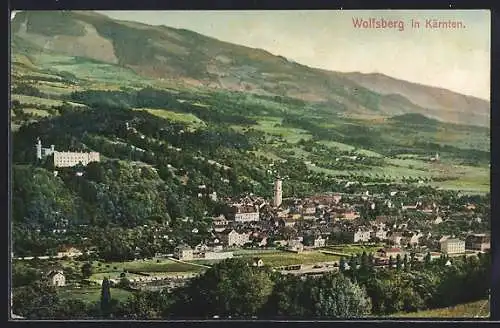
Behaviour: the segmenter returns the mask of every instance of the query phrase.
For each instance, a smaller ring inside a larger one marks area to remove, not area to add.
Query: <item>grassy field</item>
[[[392,317],[405,318],[486,318],[490,316],[490,305],[488,300],[483,300],[475,302],[457,305],[455,306],[437,309],[428,310],[410,313],[398,313],[390,316]]]
[[[141,77],[130,69],[115,65],[77,58],[69,56],[57,55],[46,53],[40,53],[32,58],[34,63],[39,67],[56,71],[69,72],[81,79],[85,79],[93,81],[111,82],[118,85],[127,85],[137,83],[147,85],[149,81],[147,78]]]
[[[361,254],[365,251],[368,255],[370,253],[374,253],[384,246],[382,245],[367,246],[359,245],[335,245],[333,246],[329,246],[322,248],[322,250],[336,252],[348,255],[352,255]]]
[[[160,263],[155,260],[141,260],[126,262],[118,262],[102,263],[101,267],[94,265],[94,269],[96,273],[101,272],[123,272],[123,270],[130,270],[144,272],[189,272],[198,271],[201,269],[200,267],[184,263],[181,263],[166,259],[160,259]]]
[[[194,115],[190,113],[180,113],[167,110],[163,109],[146,109],[138,108],[134,110],[142,110],[147,112],[158,117],[167,119],[171,121],[178,122],[186,124],[195,128],[207,126],[205,122]]]
[[[51,115],[48,111],[39,109],[31,108],[27,108],[23,109],[23,112],[37,116],[44,117],[51,116]]]
[[[59,289],[59,294],[62,300],[69,299],[76,299],[81,300],[87,303],[96,303],[100,301],[101,291],[101,286],[83,286],[82,288],[68,287],[63,287]],[[126,301],[133,294],[130,292],[122,289],[116,288],[110,288],[111,298],[116,299],[122,302]]]
[[[15,94],[11,94],[11,100],[16,100],[20,102],[20,103],[24,105],[29,104],[38,104],[48,106],[58,106],[62,104],[62,100],[57,100],[42,98],[24,95]]]
[[[258,121],[258,125],[252,126],[253,129],[267,133],[272,135],[281,136],[289,143],[296,143],[302,139],[308,140],[312,137],[310,133],[305,130],[288,127],[281,127],[282,118],[272,117],[252,117]]]
[[[247,258],[259,257],[263,260],[264,264],[274,267],[299,264],[309,264],[321,262],[337,261],[340,257],[333,255],[327,255],[317,251],[313,251],[311,252],[296,253],[290,252],[283,252],[267,253],[247,255],[243,255],[242,257]]]

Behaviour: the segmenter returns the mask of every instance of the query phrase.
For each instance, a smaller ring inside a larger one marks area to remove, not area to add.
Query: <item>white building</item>
[[[259,221],[259,207],[254,205],[247,205],[237,204],[232,207],[236,209],[236,213],[234,215],[234,221],[242,223],[243,222],[252,222]]]
[[[221,235],[221,241],[225,244],[230,247],[233,246],[242,246],[250,241],[250,234],[248,233],[238,233],[236,230],[232,229],[233,230],[223,232]]]
[[[227,227],[229,223],[229,221],[222,215],[219,216],[212,219],[212,226],[215,232],[223,232]]]
[[[64,275],[62,271],[60,270],[57,270],[49,272],[48,277],[49,281],[52,285],[57,287],[61,287],[66,285],[66,280]]]
[[[372,231],[370,230],[359,229],[356,231],[352,231],[347,233],[349,240],[354,243],[363,242],[367,242],[371,239],[371,235]]]
[[[319,236],[318,238],[315,238],[313,246],[316,247],[324,247],[326,243],[326,239],[322,238],[324,237]]]
[[[64,152],[54,151],[53,155],[54,167],[72,167],[76,165],[80,164],[85,166],[92,162],[100,162],[100,154],[97,152]]]
[[[371,238],[378,238],[379,240],[383,240],[387,239],[387,231],[385,229],[381,228],[371,232]]]
[[[194,256],[194,253],[192,248],[186,245],[182,245],[177,247],[174,249],[174,257],[178,259],[179,260],[192,260]]]
[[[465,241],[460,240],[455,238],[448,238],[440,242],[440,244],[441,252],[447,254],[458,254],[465,253]]]
[[[275,207],[279,207],[282,203],[282,180],[278,177],[277,177],[274,184],[274,200],[273,204]]]
[[[56,151],[54,144],[49,148],[43,148],[41,140],[38,137],[36,147],[36,157],[40,160],[45,157],[53,155],[53,163],[55,167],[72,167],[78,164],[84,165],[85,166],[92,162],[100,162],[100,154],[97,152],[64,152]]]

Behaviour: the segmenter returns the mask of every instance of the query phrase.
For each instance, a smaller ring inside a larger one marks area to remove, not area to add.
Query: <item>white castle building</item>
[[[37,159],[41,160],[41,159],[49,156],[53,156],[53,163],[55,167],[72,167],[78,164],[84,165],[85,166],[91,162],[100,162],[100,154],[97,152],[64,152],[56,151],[54,144],[49,148],[43,148],[42,143],[40,138],[38,138],[36,146],[36,155]]]

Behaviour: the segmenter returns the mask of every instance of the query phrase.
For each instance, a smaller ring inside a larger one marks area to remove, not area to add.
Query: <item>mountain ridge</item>
[[[333,113],[344,108],[346,113],[367,116],[380,115],[389,117],[409,113],[419,113],[445,122],[483,126],[489,127],[489,103],[483,99],[459,94],[446,89],[427,86],[398,79],[377,73],[345,73],[310,67],[273,54],[266,50],[237,45],[191,31],[164,26],[153,26],[142,23],[114,20],[100,13],[75,11],[67,12],[23,12],[17,13],[12,22],[12,34],[38,46],[40,53],[50,51],[76,57],[88,58],[126,67],[147,78],[173,81],[193,87],[248,92],[259,94],[286,96],[310,102],[331,104]]]

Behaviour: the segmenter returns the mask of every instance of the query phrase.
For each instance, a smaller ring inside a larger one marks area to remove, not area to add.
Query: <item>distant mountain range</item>
[[[347,116],[366,117],[387,117],[415,113],[446,122],[489,127],[490,115],[490,105],[488,101],[443,89],[407,82],[379,74],[343,73],[308,67],[262,50],[228,43],[187,30],[115,20],[94,12],[68,11],[54,12],[35,11],[27,12],[18,12],[12,22],[13,53],[19,52],[21,48],[28,61],[31,54],[59,54],[85,58],[129,68],[143,77],[178,83],[188,87],[242,91],[265,95],[280,95],[316,103],[323,103],[333,111]]]

